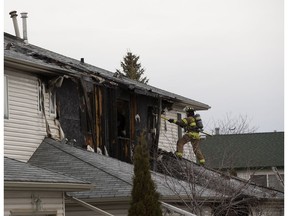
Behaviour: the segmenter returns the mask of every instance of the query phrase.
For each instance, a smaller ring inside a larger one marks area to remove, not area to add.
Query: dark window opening
[[[267,176],[265,175],[253,175],[251,176],[250,177],[251,181],[258,185],[267,187]]]
[[[116,153],[115,157],[120,160],[123,161],[127,162],[131,162],[131,150],[130,129],[130,120],[129,116],[130,116],[129,102],[124,100],[118,100],[117,103],[117,138]]]
[[[117,101],[117,133],[118,137],[130,137],[129,124],[129,105],[128,101]]]

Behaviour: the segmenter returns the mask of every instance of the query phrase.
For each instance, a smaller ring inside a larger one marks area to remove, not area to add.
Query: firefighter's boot
[[[202,166],[206,165],[205,164],[205,159],[201,159],[200,161],[199,159],[199,164]]]
[[[176,157],[180,159],[182,159],[183,155],[183,153],[176,151],[175,154]]]

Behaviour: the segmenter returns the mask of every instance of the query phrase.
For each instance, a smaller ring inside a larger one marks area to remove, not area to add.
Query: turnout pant
[[[192,136],[188,134],[185,134],[184,136],[177,141],[177,152],[184,154],[183,153],[183,149],[184,145],[190,141],[192,145],[194,154],[195,154],[198,161],[205,160],[205,159],[200,149],[199,143],[200,145],[200,139],[196,138],[196,139]]]

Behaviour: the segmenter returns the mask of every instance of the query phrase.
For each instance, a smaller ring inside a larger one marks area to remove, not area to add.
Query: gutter
[[[96,186],[95,185],[87,183],[88,184],[74,183],[56,183],[50,182],[52,183],[40,182],[6,182],[8,181],[4,182],[4,189],[7,190],[25,190],[29,189],[34,190],[40,190],[67,191],[73,191],[73,192],[86,190],[90,190],[94,188]]]
[[[58,68],[54,68],[50,66],[50,67],[39,64],[38,64],[34,62],[33,63],[28,61],[16,59],[12,57],[9,57],[5,56],[4,59],[4,67],[19,69],[19,68],[23,70],[23,69],[31,73],[31,71],[39,73],[39,72],[46,73],[53,75],[59,75],[59,73],[63,74],[64,75],[71,75],[76,76],[76,74],[72,72],[67,69],[64,69],[62,70]]]

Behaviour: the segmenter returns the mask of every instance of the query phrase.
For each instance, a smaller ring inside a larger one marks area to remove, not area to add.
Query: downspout
[[[176,207],[161,201],[160,200],[161,205],[165,208],[171,210],[169,211],[175,212],[184,216],[198,216],[196,215],[191,213]]]
[[[93,211],[105,216],[115,216],[107,212],[92,205],[88,203],[83,201],[83,200],[78,199],[72,196],[68,196],[66,195],[67,197],[81,205]]]
[[[18,25],[17,18],[18,14],[17,16],[17,11],[12,11],[9,13],[11,18],[12,18],[15,32],[16,37],[20,38],[19,26]]]

